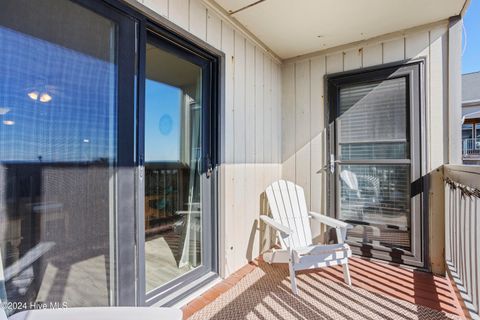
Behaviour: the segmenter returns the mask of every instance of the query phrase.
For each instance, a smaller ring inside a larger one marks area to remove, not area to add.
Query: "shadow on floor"
[[[446,279],[380,263],[354,258],[351,263],[353,285],[350,289],[343,282],[341,268],[327,268],[311,272],[300,272],[297,277],[300,291],[298,296],[292,294],[289,285],[288,269],[286,265],[270,265],[260,261],[257,267],[230,289],[191,317],[191,319],[403,319],[458,319],[459,310]]]

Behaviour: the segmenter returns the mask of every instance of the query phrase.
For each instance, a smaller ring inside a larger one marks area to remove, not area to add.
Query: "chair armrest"
[[[279,231],[287,235],[290,235],[294,233],[294,231],[287,227],[277,222],[271,218],[265,215],[261,215],[260,218],[260,219],[270,226]]]
[[[339,220],[314,212],[310,212],[310,217],[321,222],[322,223],[327,225],[331,227],[348,229],[352,229],[354,227],[353,226],[349,224]]]

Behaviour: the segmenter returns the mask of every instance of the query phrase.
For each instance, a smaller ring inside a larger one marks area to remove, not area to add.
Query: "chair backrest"
[[[312,236],[310,226],[309,216],[303,188],[289,181],[283,180],[279,180],[267,187],[266,192],[273,219],[279,223],[288,227],[295,232],[290,237],[280,233],[279,237],[282,248],[285,249],[291,244],[295,248],[312,245]]]
[[[343,182],[348,186],[348,188],[354,191],[359,191],[359,187],[358,180],[356,174],[352,172],[349,170],[342,170],[340,174],[340,177]]]

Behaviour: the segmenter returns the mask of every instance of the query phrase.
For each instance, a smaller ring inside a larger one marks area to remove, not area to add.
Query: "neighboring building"
[[[480,72],[475,72],[462,75],[462,150],[463,162],[466,164],[480,164]]]

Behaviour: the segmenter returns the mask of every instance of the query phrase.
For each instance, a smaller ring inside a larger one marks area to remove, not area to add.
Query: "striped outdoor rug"
[[[300,291],[298,296],[291,294],[287,265],[270,265],[261,262],[259,266],[248,274],[230,289],[193,315],[190,319],[198,320],[211,319],[227,320],[240,319],[366,319],[399,319],[403,320],[418,319],[461,319],[461,317],[441,311],[418,305],[388,295],[365,290],[355,285],[350,288],[340,282],[329,279],[321,272],[300,273],[297,277],[297,282]]]

